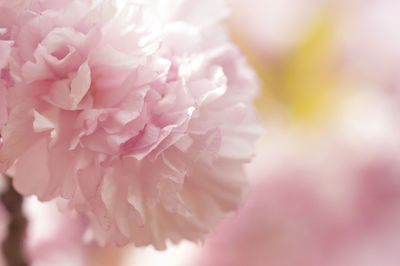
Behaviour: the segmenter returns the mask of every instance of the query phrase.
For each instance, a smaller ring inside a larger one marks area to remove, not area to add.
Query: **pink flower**
[[[366,1],[359,5],[357,12],[352,12],[345,22],[346,27],[341,28],[338,32],[338,41],[342,48],[341,55],[344,59],[343,70],[347,75],[351,74],[357,81],[361,81],[367,84],[371,87],[385,88],[391,91],[395,88],[398,96],[400,93],[399,85],[400,53],[400,33],[396,30],[400,24],[400,19],[397,14],[396,10],[400,8],[399,2],[394,0],[380,1]]]
[[[291,49],[295,48],[296,44],[304,37],[308,28],[313,22],[317,13],[331,0],[283,0],[279,1],[269,0],[251,0],[247,1],[237,0],[228,0],[232,9],[232,15],[229,20],[233,32],[238,34],[242,39],[248,45],[258,54],[265,55],[285,55]]]
[[[85,230],[85,222],[78,216],[68,213],[60,213],[55,202],[40,202],[36,199],[32,197],[25,199],[23,208],[26,216],[29,222],[28,222],[25,240],[25,252],[30,264],[34,266],[57,265],[72,265],[76,266],[81,265],[85,265],[85,250],[83,238]]]
[[[285,0],[278,1],[270,0],[251,0],[247,1],[235,0],[230,0],[233,12],[229,21],[233,32],[237,34],[246,47],[251,48],[251,52],[262,59],[266,65],[272,62],[267,59],[283,60],[294,53],[306,43],[326,47],[322,56],[330,56],[331,64],[336,67],[333,71],[340,73],[339,77],[347,82],[350,81],[356,83],[360,87],[388,87],[394,83],[398,87],[400,47],[400,34],[397,30],[400,20],[396,12],[399,8],[399,1],[393,0],[380,1],[374,0]],[[317,32],[321,34],[316,40],[312,39]]]
[[[166,239],[177,243],[180,239],[199,240],[228,213],[235,210],[243,195],[245,184],[243,165],[253,156],[253,143],[260,131],[252,104],[257,91],[257,80],[238,49],[232,45],[219,22],[225,15],[226,9],[212,1],[173,1],[155,0],[143,2],[97,1],[58,1],[56,6],[40,7],[18,14],[18,24],[13,27],[14,44],[11,71],[15,84],[9,91],[8,102],[11,110],[8,122],[2,133],[4,143],[0,155],[4,171],[11,166],[14,173],[14,186],[23,195],[36,195],[41,200],[49,200],[60,197],[66,199],[69,207],[87,216],[100,243],[116,243],[120,246],[131,241],[138,245],[154,244],[159,249],[165,248]]]
[[[27,259],[32,266],[50,266],[55,265],[59,266],[110,265],[120,265],[121,253],[124,249],[108,247],[100,247],[94,242],[92,237],[85,232],[87,225],[87,220],[84,216],[69,212],[61,212],[55,201],[41,202],[32,197],[25,198],[23,207],[25,215],[28,221],[24,245]]]

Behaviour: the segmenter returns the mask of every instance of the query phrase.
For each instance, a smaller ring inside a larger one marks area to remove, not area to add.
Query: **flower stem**
[[[27,266],[29,265],[25,257],[24,250],[24,241],[27,224],[27,220],[25,217],[22,209],[23,197],[13,188],[11,178],[6,176],[8,188],[3,193],[0,197],[0,199],[9,214],[8,235],[4,241],[2,247],[3,253],[6,260],[9,266]]]

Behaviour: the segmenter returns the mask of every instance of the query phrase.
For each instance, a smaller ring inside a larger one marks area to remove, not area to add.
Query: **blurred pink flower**
[[[232,44],[219,22],[227,13],[222,1],[168,1],[154,0],[141,3],[137,1],[75,1],[37,2],[30,11],[16,13],[18,23],[12,27],[12,35],[15,41],[10,69],[15,84],[9,91],[8,104],[11,109],[8,122],[2,131],[3,145],[0,154],[3,170],[12,167],[15,188],[24,195],[35,195],[43,201],[61,197],[68,200],[68,207],[86,215],[90,220],[96,237],[100,243],[115,243],[121,246],[131,241],[138,245],[152,244],[162,250],[167,239],[177,243],[181,238],[198,241],[228,213],[235,210],[245,190],[243,164],[249,161],[253,154],[253,142],[261,133],[252,104],[258,88],[257,79],[238,49]]]
[[[344,75],[351,76],[364,83],[364,86],[382,88],[392,91],[396,87],[396,93],[400,96],[400,89],[398,89],[400,82],[399,76],[400,70],[400,34],[397,29],[400,24],[400,19],[397,11],[400,7],[399,1],[393,0],[382,1],[376,0],[362,2],[358,7],[357,12],[352,12],[345,21],[338,33],[337,37],[339,45],[341,45],[341,55],[344,61],[342,70]]]
[[[249,169],[255,177],[248,201],[238,215],[222,224],[214,237],[208,239],[199,264],[203,266],[233,266],[238,265],[261,266],[340,266],[344,265],[361,266],[371,266],[375,265],[390,266],[398,265],[400,241],[400,142],[398,137],[399,125],[395,123],[397,114],[395,107],[383,96],[368,92],[355,95],[345,103],[335,122],[317,132],[313,132],[311,139],[301,137],[301,131],[285,131],[281,129],[269,134],[260,149],[259,158]]]
[[[305,41],[308,36],[321,22],[321,18],[325,18],[328,25],[325,30],[326,40],[330,42],[329,49],[325,53],[331,53],[333,64],[338,66],[334,71],[340,72],[340,79],[356,81],[358,86],[362,88],[369,87],[377,88],[399,86],[400,33],[397,29],[400,21],[397,11],[400,7],[399,1],[393,0],[286,0],[279,1],[269,0],[251,0],[247,1],[235,0],[229,0],[232,10],[232,15],[229,20],[232,31],[238,35],[247,48],[257,55],[268,55],[274,57],[289,56]]]
[[[269,0],[251,0],[247,1],[239,0],[228,0],[232,9],[232,15],[229,20],[234,32],[240,35],[255,52],[263,54],[278,55],[287,53],[291,49],[301,40],[311,24],[328,0],[283,0],[279,1]]]
[[[29,221],[26,234],[25,243],[25,249],[30,265],[36,266],[55,265],[64,265],[85,266],[85,262],[84,235],[86,227],[85,221],[78,216],[68,213],[61,213],[54,202],[40,202],[36,199],[32,197],[24,199],[24,211]]]

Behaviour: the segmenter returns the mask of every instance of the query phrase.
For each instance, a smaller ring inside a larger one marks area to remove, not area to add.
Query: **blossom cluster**
[[[248,163],[253,154],[253,143],[260,134],[260,127],[252,104],[258,88],[257,78],[238,49],[231,42],[220,22],[228,12],[222,1],[172,0],[56,0],[22,0],[18,1],[0,1],[0,124],[1,130],[0,171],[11,174],[15,189],[23,195],[35,195],[42,201],[61,199],[66,209],[74,210],[86,218],[95,237],[101,244],[125,245],[129,242],[139,245],[153,244],[157,249],[163,249],[167,240],[177,242],[182,239],[197,241],[213,228],[226,214],[235,210],[245,192],[244,163]]]

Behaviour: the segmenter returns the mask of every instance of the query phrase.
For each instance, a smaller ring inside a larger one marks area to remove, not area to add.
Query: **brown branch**
[[[27,266],[29,265],[25,257],[24,250],[24,241],[27,224],[27,220],[24,215],[22,208],[23,198],[18,192],[16,192],[12,185],[11,178],[7,177],[6,176],[8,188],[0,197],[0,199],[9,214],[8,236],[4,241],[2,247],[3,253],[7,262],[9,266]]]

